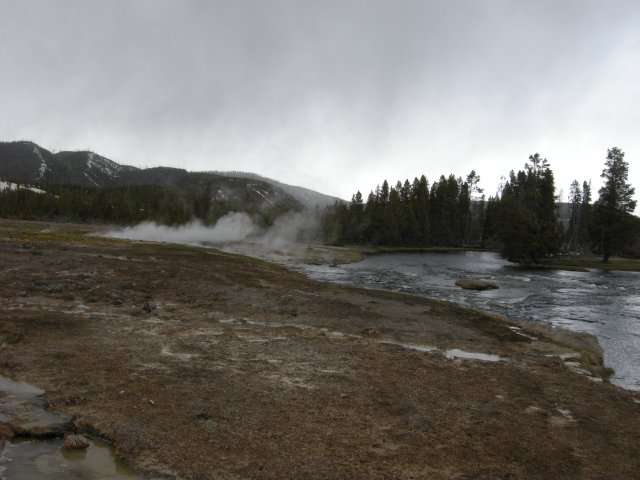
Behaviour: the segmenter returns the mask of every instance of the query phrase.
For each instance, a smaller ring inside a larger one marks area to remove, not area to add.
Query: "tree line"
[[[496,248],[509,260],[525,264],[535,264],[562,251],[577,253],[600,253],[606,263],[612,254],[638,255],[640,251],[640,220],[632,214],[635,208],[634,189],[628,182],[628,164],[621,149],[614,147],[608,151],[602,175],[604,182],[597,201],[591,204],[591,183],[574,181],[570,186],[568,223],[563,226],[558,217],[559,206],[553,172],[548,161],[537,153],[530,156],[523,169],[509,172],[497,195],[486,199],[478,185],[481,178],[473,169],[465,179],[452,175],[442,176],[430,185],[425,175],[390,186],[386,180],[370,192],[365,203],[360,190],[354,194],[350,203],[336,203],[324,212],[322,227],[325,242],[338,245],[348,244],[381,246],[422,247],[438,246]]]
[[[478,221],[482,216],[483,202],[476,201],[475,196],[483,192],[478,188],[479,177],[473,170],[464,180],[451,174],[447,177],[441,176],[439,180],[430,185],[425,176],[417,177],[411,183],[408,179],[390,187],[386,180],[369,194],[365,203],[360,190],[354,194],[349,204],[337,202],[325,212],[322,228],[327,242],[335,244],[360,244],[417,247],[422,247],[434,245],[447,246],[479,242],[481,229]]]
[[[276,202],[257,202],[246,194],[233,198],[215,199],[209,184],[204,183],[193,188],[183,189],[160,185],[144,185],[91,188],[63,185],[39,185],[43,192],[38,192],[17,186],[17,188],[0,190],[0,217],[36,220],[47,220],[89,223],[102,223],[124,225],[131,225],[146,221],[151,221],[166,225],[182,225],[192,220],[197,219],[208,225],[213,225],[222,216],[235,211],[246,211],[258,225],[271,226],[276,218],[293,207],[287,204]]]

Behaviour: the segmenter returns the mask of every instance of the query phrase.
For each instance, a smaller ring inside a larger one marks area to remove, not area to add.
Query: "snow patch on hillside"
[[[39,180],[43,178],[45,174],[47,169],[47,165],[45,160],[42,155],[38,146],[34,145],[34,149],[33,150],[34,154],[38,157],[41,163],[39,167],[38,175],[37,179]]]
[[[97,187],[100,187],[100,184],[95,181],[95,180],[91,178],[87,172],[84,172],[84,176]]]
[[[252,184],[249,184],[248,187],[263,198],[272,206],[275,206],[274,202],[270,199],[267,192],[262,191]]]
[[[86,168],[90,170],[93,166],[93,160],[95,156],[95,153],[91,152],[89,152],[87,157]]]
[[[117,177],[122,167],[118,164],[104,157],[98,155],[93,152],[88,152],[88,154],[86,166],[88,171],[97,170],[103,174],[111,178]],[[92,182],[96,183],[93,179],[89,178]]]
[[[290,185],[253,173],[237,171],[213,171],[215,174],[231,178],[244,178],[263,181],[272,185],[290,195],[306,207],[325,207],[333,204],[337,201],[342,202],[345,200],[302,187]]]
[[[43,194],[47,192],[38,188],[26,185],[20,185],[13,183],[0,181],[0,191],[9,190],[17,190],[18,188],[32,191],[33,192]]]

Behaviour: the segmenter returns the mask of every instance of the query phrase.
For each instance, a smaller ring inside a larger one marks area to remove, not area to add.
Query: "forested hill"
[[[92,152],[84,151],[74,152],[62,151],[55,154],[32,142],[24,141],[0,143],[0,179],[16,183],[32,185],[54,184],[61,185],[70,185],[84,187],[97,187],[114,186],[121,182],[126,182],[127,174],[140,171],[136,167],[124,166]]]
[[[306,207],[325,206],[339,199],[300,187],[285,184],[254,174],[242,172],[189,172],[183,169],[166,167],[158,167],[142,169],[133,166],[123,165],[90,151],[64,151],[53,153],[30,141],[18,141],[16,142],[0,142],[0,180],[8,182],[37,186],[48,185],[64,185],[90,188],[105,187],[149,185],[171,186],[181,188],[191,188],[206,182],[221,190],[221,195],[233,196],[239,185],[256,186],[254,194],[268,201],[278,203],[288,198]]]
[[[342,199],[324,194],[302,187],[290,185],[252,173],[237,171],[230,171],[226,172],[212,172],[227,177],[231,177],[252,179],[267,182],[281,189],[290,194],[305,206],[312,206],[327,207],[332,205],[336,202],[342,202]]]
[[[227,213],[237,211],[249,213],[260,223],[269,224],[282,213],[327,204],[316,200],[325,196],[314,191],[315,196],[301,195],[305,190],[258,177],[238,176],[208,172],[189,172],[184,169],[161,167],[143,169],[118,163],[92,152],[86,151],[53,153],[32,142],[21,141],[17,142],[0,142],[0,216],[24,218],[108,222],[126,224],[147,220],[176,225],[196,218],[210,224]]]

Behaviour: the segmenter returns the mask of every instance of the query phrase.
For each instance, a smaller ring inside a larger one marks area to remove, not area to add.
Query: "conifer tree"
[[[548,255],[556,253],[560,245],[560,237],[557,227],[554,178],[547,160],[542,158],[537,153],[530,156],[525,168],[516,174],[512,170],[508,180],[503,187],[497,214],[499,216],[497,230],[503,245],[502,250],[503,256],[509,260],[525,264],[535,264]]]
[[[569,223],[567,233],[567,247],[569,251],[576,251],[579,243],[579,233],[582,220],[581,216],[582,210],[582,191],[577,180],[574,179],[570,186],[569,197],[569,204],[570,212]]]
[[[636,202],[633,198],[635,190],[628,182],[628,164],[624,159],[624,152],[617,147],[609,149],[601,176],[604,180],[604,184],[599,191],[599,199],[595,202],[593,211],[592,240],[598,246],[603,257],[602,261],[607,264],[613,252],[618,252],[623,249],[630,237],[625,233],[633,222],[632,213],[636,206]]]

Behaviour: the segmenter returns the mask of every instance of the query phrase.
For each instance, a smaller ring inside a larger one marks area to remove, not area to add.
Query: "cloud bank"
[[[169,165],[195,170],[244,170],[349,199],[357,188],[366,193],[385,178],[391,182],[425,173],[431,181],[441,174],[465,175],[473,168],[481,175],[486,192],[493,192],[501,175],[522,167],[529,155],[538,151],[550,160],[560,186],[567,187],[575,176],[593,179],[596,190],[608,147],[620,146],[630,159],[640,159],[640,111],[633,100],[640,97],[640,4],[637,0],[415,0],[321,1],[299,0],[110,0],[3,0],[0,21],[0,63],[5,67],[0,78],[0,129],[5,140],[30,139],[51,149],[89,148],[120,162],[142,166]],[[631,182],[640,186],[640,169],[631,169]]]

